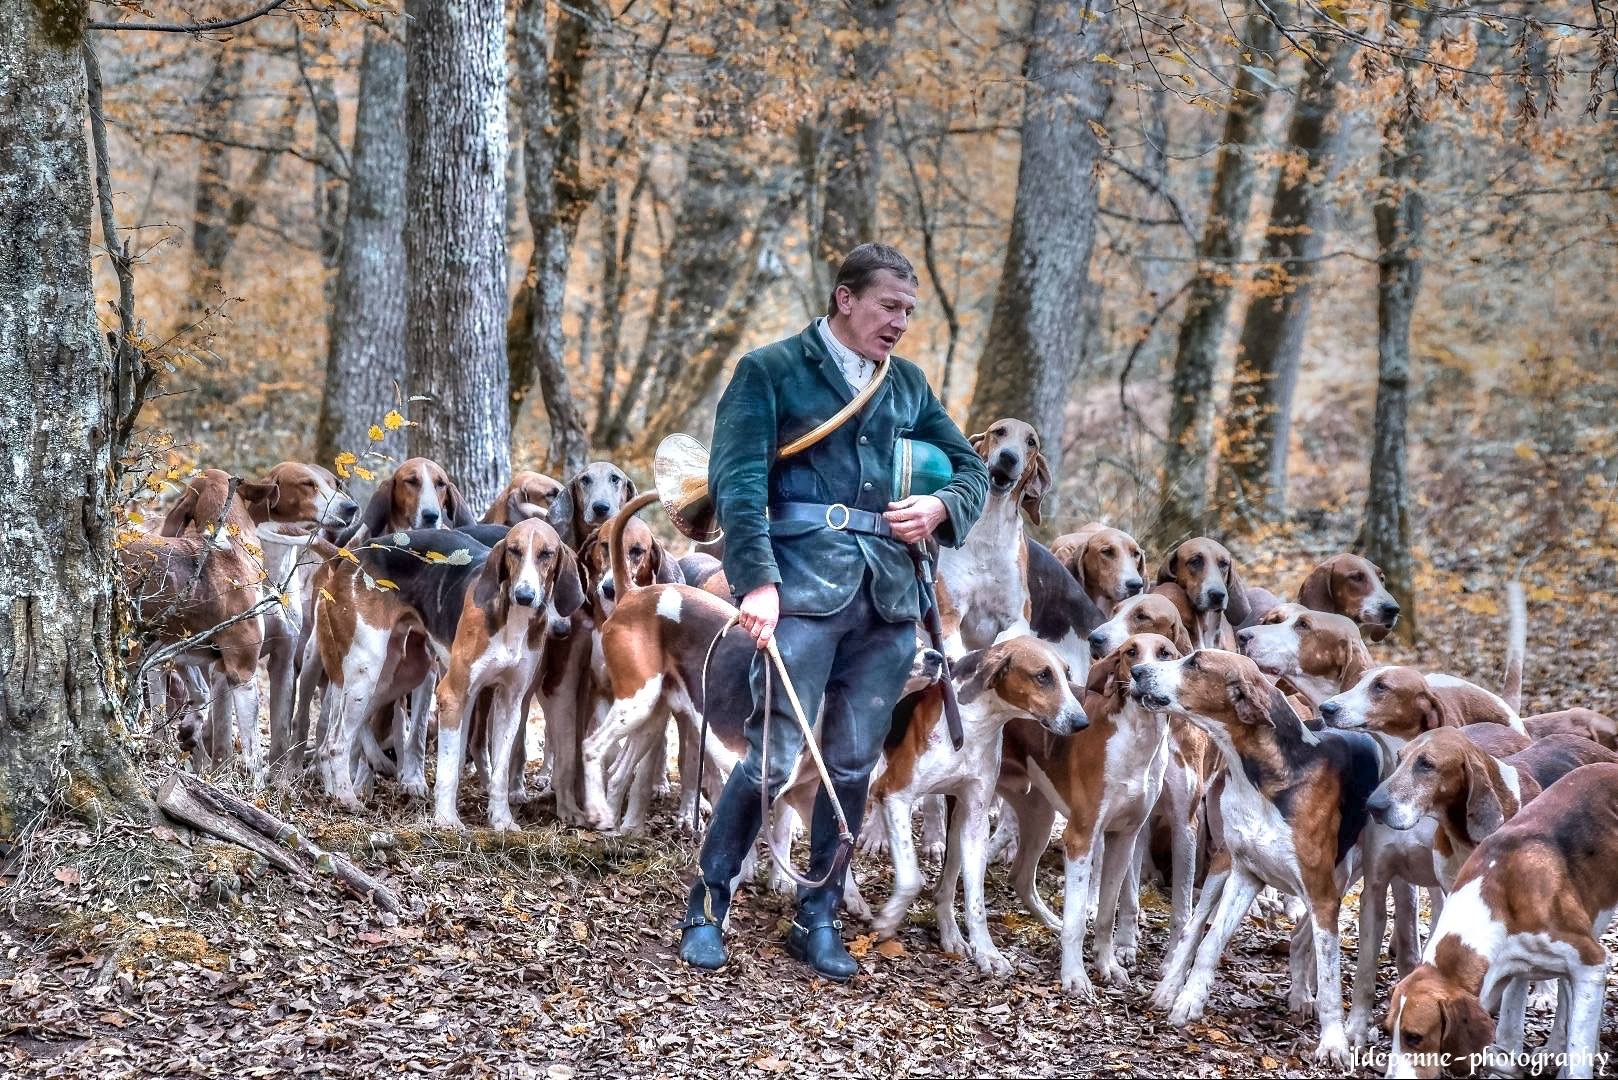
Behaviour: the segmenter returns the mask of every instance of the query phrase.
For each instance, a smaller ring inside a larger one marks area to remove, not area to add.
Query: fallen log
[[[254,805],[210,785],[192,774],[174,771],[164,783],[155,798],[159,807],[177,821],[260,854],[273,866],[296,877],[330,876],[349,893],[387,912],[397,914],[402,906],[396,894],[345,858],[322,849],[305,838],[297,828]]]

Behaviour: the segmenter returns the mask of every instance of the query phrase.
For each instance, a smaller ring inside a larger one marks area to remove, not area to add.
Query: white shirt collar
[[[840,341],[830,327],[828,317],[822,316],[818,321],[821,337],[837,363],[845,379],[854,390],[862,390],[868,385],[875,371],[875,363],[851,349]]]

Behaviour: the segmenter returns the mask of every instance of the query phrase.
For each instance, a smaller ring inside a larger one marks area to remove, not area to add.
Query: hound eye
[[[1365,579],[1365,575],[1363,571],[1355,571],[1348,575],[1348,579],[1352,581],[1362,581]]]
[[[1104,547],[1101,553],[1105,558],[1111,558],[1115,557],[1116,553],[1115,549],[1111,547]]]
[[[1172,658],[1170,651],[1166,648],[1160,647],[1157,654],[1158,660],[1168,660]]]
[[[1184,666],[1190,670],[1198,670],[1198,665],[1195,652],[1185,659]]]
[[[412,475],[404,478],[403,483],[409,486],[419,486],[420,482],[418,478]]]
[[[1197,555],[1188,560],[1188,565],[1194,569],[1200,568],[1204,562],[1202,555]]]
[[[1370,688],[1370,693],[1374,696],[1381,696],[1384,692],[1386,688],[1381,682],[1374,682]]]
[[[1219,567],[1222,569],[1228,569],[1229,565],[1229,559],[1220,559],[1218,562]]]
[[[1048,667],[1041,670],[1035,677],[1037,683],[1042,686],[1046,686],[1050,685],[1053,679],[1053,673]]]
[[[1306,618],[1299,618],[1296,624],[1296,628],[1300,630],[1308,630],[1312,628],[1311,625]]]
[[[1419,1032],[1407,1032],[1403,1034],[1403,1042],[1413,1047],[1420,1047],[1424,1040],[1424,1035]]]
[[[1434,767],[1432,762],[1426,755],[1418,757],[1414,765],[1415,770],[1421,772],[1431,772]]]
[[[610,476],[610,483],[614,486],[618,486],[620,483],[620,478],[616,475]]]
[[[1036,446],[1036,439],[1031,435],[1026,438],[1026,445],[1031,448]]]
[[[1001,428],[995,428],[990,430],[990,435],[996,437],[1002,437],[1005,433],[1005,429]]]

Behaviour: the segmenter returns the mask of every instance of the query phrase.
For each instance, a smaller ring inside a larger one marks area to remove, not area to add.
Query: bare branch
[[[197,33],[226,29],[249,22],[268,14],[286,4],[289,0],[271,0],[260,8],[241,17],[198,23],[124,23],[90,22],[85,25],[86,30],[111,30],[115,31],[136,30],[172,33]]]

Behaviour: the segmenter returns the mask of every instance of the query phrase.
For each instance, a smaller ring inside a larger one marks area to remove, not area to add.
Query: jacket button
[[[871,482],[865,482],[863,485],[864,490],[868,491],[872,489],[873,485]]]
[[[859,442],[862,446],[868,444],[869,440],[867,436],[861,435],[859,438]]]

